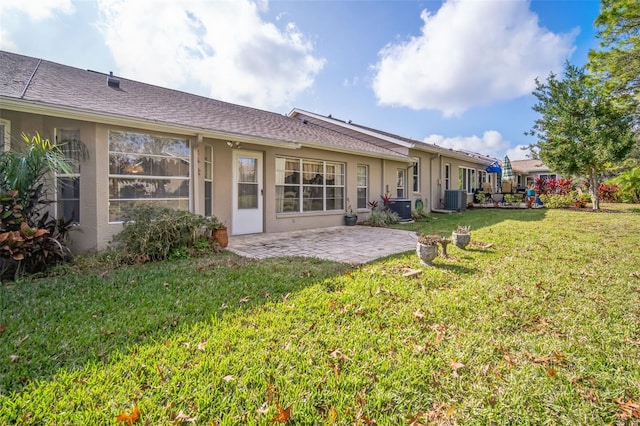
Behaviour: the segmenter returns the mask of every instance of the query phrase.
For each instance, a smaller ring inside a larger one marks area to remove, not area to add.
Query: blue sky
[[[599,0],[540,0],[352,1],[183,0],[3,0],[0,4],[0,49],[120,76],[284,114],[295,108],[327,115],[447,147],[465,149],[501,158],[507,153],[511,159],[525,158],[526,152],[518,148],[534,141],[523,133],[530,129],[537,115],[532,111],[535,76],[544,81],[551,71],[561,74],[565,60],[580,66],[586,62],[588,50],[597,47],[593,23],[599,12]]]

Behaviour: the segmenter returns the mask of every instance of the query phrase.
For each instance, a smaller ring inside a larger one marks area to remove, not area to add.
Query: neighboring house
[[[37,133],[58,143],[72,139],[83,141],[89,154],[70,175],[52,176],[48,183],[56,197],[53,214],[74,219],[80,226],[72,235],[74,251],[102,250],[122,227],[122,210],[129,206],[148,203],[184,209],[203,215],[214,215],[227,224],[232,235],[325,227],[343,224],[344,211],[350,205],[365,219],[369,211],[367,202],[386,192],[395,197],[425,200],[427,209],[438,208],[445,188],[472,190],[483,177],[482,172],[491,159],[422,143],[362,127],[351,133],[313,118],[313,114],[288,116],[219,101],[92,71],[83,70],[31,57],[0,51],[0,149],[21,149],[20,133]]]
[[[493,186],[497,184],[497,177],[495,173],[487,173],[486,168],[497,159],[475,153],[445,148],[356,124],[350,121],[344,121],[328,116],[324,116],[298,109],[293,109],[288,116],[303,119],[307,121],[362,140],[380,147],[392,150],[414,159],[414,163],[409,165],[386,163],[384,171],[385,182],[395,182],[395,185],[384,184],[384,191],[394,197],[411,199],[415,207],[415,200],[420,199],[427,210],[438,210],[445,208],[445,190],[464,190],[468,195],[467,200],[471,202],[475,190],[482,187],[483,182],[488,182]]]
[[[529,188],[533,186],[536,178],[546,178],[557,179],[562,177],[558,174],[553,172],[540,160],[512,160],[511,163],[514,173],[516,186],[523,188]]]

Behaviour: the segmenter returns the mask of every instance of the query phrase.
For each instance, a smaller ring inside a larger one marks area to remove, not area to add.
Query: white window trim
[[[405,169],[398,168],[400,169],[396,169],[396,197],[399,198],[407,198],[406,189],[406,173]],[[399,190],[402,190],[402,197],[398,197],[397,195]],[[401,179],[400,180],[400,175],[402,175]]]
[[[369,205],[369,166],[364,164],[358,164],[356,170],[361,167],[364,167],[366,175],[365,176],[366,179],[365,186],[362,186],[358,185],[358,181],[356,181],[356,188],[357,192],[360,189],[365,189],[366,198],[365,199],[365,206],[361,208],[359,207],[358,206],[357,210],[367,210]],[[357,205],[357,200],[356,203]]]
[[[416,163],[412,168],[411,166],[412,174],[412,192],[415,194],[420,193],[421,181],[420,183],[421,177],[421,160],[422,159],[418,158]],[[414,179],[416,184],[414,187]],[[417,174],[416,172],[417,169]]]
[[[444,174],[445,182],[444,189],[447,190],[451,189],[451,184],[450,186],[451,180],[451,164],[449,163],[445,163],[444,168]]]
[[[111,133],[124,133],[137,134],[155,137],[184,141],[188,147],[189,154],[182,158],[191,163],[193,155],[193,143],[189,138],[176,136],[163,136],[150,132],[146,132],[142,130],[130,130],[110,129],[108,139],[108,153],[109,159],[112,154],[127,154],[143,156],[144,154],[133,152],[131,153],[127,152],[111,151],[110,143]],[[140,179],[151,180],[165,180],[167,179],[182,180],[189,182],[189,192],[188,197],[172,198],[145,198],[144,201],[187,201],[187,210],[191,209],[193,193],[191,185],[192,177],[192,166],[187,167],[188,176],[156,176],[144,175]],[[108,173],[109,183],[111,179],[135,179],[136,175],[124,174],[114,174]],[[119,224],[124,222],[121,220],[112,221],[109,217],[109,224]],[[150,157],[165,157],[157,154],[146,154]],[[109,204],[115,199],[109,198]],[[129,200],[137,200],[133,198]]]
[[[279,203],[276,203],[276,214],[314,214],[342,212],[345,208],[346,198],[346,164],[341,162],[324,160],[319,160],[308,158],[300,158],[280,156],[275,158],[286,161],[295,161],[299,162],[299,170],[300,178],[298,184],[281,184],[275,183],[276,192],[278,187],[295,186],[299,186],[298,210],[294,211],[277,211]],[[323,210],[304,210],[304,191],[305,187],[312,187],[313,185],[303,183],[304,165],[305,162],[322,163],[323,171],[323,184],[314,186],[323,190]],[[326,180],[326,175],[327,165],[342,165],[342,185],[327,185]],[[327,209],[327,188],[342,188],[342,207],[335,209]],[[276,175],[279,171],[276,161]]]
[[[476,174],[476,169],[464,166],[458,166],[459,185],[458,186],[459,189],[464,190],[469,194],[473,193],[476,188],[477,179]],[[462,170],[462,180],[460,180],[460,173]]]
[[[212,145],[204,145],[204,151],[209,153],[209,160],[207,160],[207,156],[205,153],[203,156],[203,165],[204,173],[203,182],[211,182],[211,194],[208,194],[211,201],[210,206],[205,206],[205,212],[208,207],[211,209],[211,214],[213,215],[214,208],[213,185],[213,173],[214,175],[213,166],[213,156],[214,154]],[[206,174],[207,168],[207,164],[209,167],[209,175]],[[206,192],[203,202],[205,202],[207,198]],[[206,190],[206,185],[207,184],[203,185],[205,192]]]
[[[54,207],[54,214],[56,218],[60,218],[59,203],[58,193],[59,185],[59,179],[64,178],[81,180],[81,172],[80,167],[78,164],[78,169],[76,172],[68,173],[58,173],[57,169],[54,174],[55,174]],[[54,140],[56,145],[63,141],[58,140],[60,131],[76,131],[80,132],[80,128],[54,128]],[[77,214],[79,219],[79,223],[81,218],[80,215],[80,210]],[[80,202],[77,204],[80,205]]]

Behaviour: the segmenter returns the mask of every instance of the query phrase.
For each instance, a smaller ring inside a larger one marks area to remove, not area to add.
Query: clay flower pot
[[[222,228],[219,228],[212,231],[211,239],[216,242],[223,248],[227,247],[229,242],[228,237],[228,232],[226,227]]]

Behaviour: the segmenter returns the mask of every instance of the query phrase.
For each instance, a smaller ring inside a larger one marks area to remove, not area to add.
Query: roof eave
[[[415,163],[415,159],[411,157],[401,156],[397,156],[389,154],[375,153],[364,151],[356,150],[352,150],[345,148],[340,148],[332,146],[328,146],[321,144],[309,142],[301,142],[301,146],[311,148],[327,151],[335,152],[339,153],[356,155],[387,160],[408,163]]]
[[[109,113],[93,111],[70,107],[0,96],[0,109],[52,116],[61,118],[74,119],[105,124],[137,128],[147,130],[191,135],[219,139],[230,139],[234,141],[292,149],[297,149],[301,147],[299,143],[292,141],[283,141],[231,132],[189,126],[152,120],[133,118],[127,116]]]
[[[355,131],[360,132],[360,133],[396,144],[406,148],[413,148],[415,144],[411,143],[395,138],[390,137],[382,134],[355,126],[336,119],[332,119],[324,116],[313,113],[296,108],[295,108],[287,115],[292,118],[296,115],[306,115],[311,117],[336,126]]]

